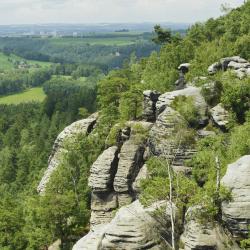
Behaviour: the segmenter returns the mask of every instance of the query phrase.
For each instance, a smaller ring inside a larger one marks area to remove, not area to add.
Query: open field
[[[51,38],[47,38],[49,42],[50,43],[54,45],[60,46],[71,45],[79,45],[83,44],[96,45],[117,46],[124,46],[133,44],[141,40],[143,40],[142,35],[141,33],[135,32],[117,32],[115,33],[102,33],[98,35],[94,34],[92,36],[80,37],[71,37]]]
[[[0,71],[11,70],[18,68],[18,64],[19,66],[22,61],[28,66],[27,69],[32,70],[34,70],[38,68],[42,68],[48,67],[52,64],[49,62],[43,62],[32,60],[27,60],[13,54],[11,54],[8,56],[0,52]],[[37,66],[38,64],[38,67]]]
[[[46,96],[41,87],[35,87],[37,88],[32,88],[20,93],[15,94],[6,96],[0,97],[0,104],[8,104],[6,105],[14,104],[18,104],[22,103],[35,101],[36,102],[42,102],[45,98]]]

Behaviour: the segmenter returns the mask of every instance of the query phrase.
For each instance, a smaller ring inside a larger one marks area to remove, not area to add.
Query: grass
[[[102,37],[90,37],[80,38],[78,37],[74,38],[70,37],[56,38],[49,38],[49,42],[53,45],[60,46],[65,46],[72,45],[70,46],[77,45],[85,44],[96,45],[117,46],[124,46],[133,44],[137,42],[138,41],[138,37],[132,36],[128,36],[120,37],[119,36],[115,37],[108,38]]]
[[[39,65],[41,69],[42,68],[48,67],[52,64],[49,62],[43,62],[32,60],[27,60],[13,54],[12,54],[8,56],[0,52],[0,71],[4,71],[16,69],[15,68],[14,62],[17,61],[26,61],[29,66],[30,64],[31,68],[30,66],[29,70],[35,70],[38,68],[32,67],[32,65]]]
[[[42,88],[40,87],[35,87],[37,88],[32,88],[20,93],[15,94],[11,95],[5,96],[0,97],[0,104],[8,104],[6,105],[14,104],[16,105],[22,103],[35,101],[36,102],[42,102],[45,98],[46,96]]]

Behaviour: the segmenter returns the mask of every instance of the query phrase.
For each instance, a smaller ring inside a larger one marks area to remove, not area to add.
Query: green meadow
[[[9,95],[1,97],[0,98],[0,104],[8,104],[6,105],[14,104],[16,105],[21,103],[30,102],[42,102],[45,98],[46,96],[42,88],[40,87],[35,87],[37,88],[32,88],[17,94]]]

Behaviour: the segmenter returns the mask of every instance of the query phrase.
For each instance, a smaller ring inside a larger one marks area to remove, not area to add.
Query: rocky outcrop
[[[92,190],[91,203],[91,216],[90,223],[92,228],[98,225],[107,223],[111,220],[113,216],[113,212],[118,206],[118,199],[116,194],[113,190],[113,183],[115,175],[117,170],[118,158],[118,146],[114,146],[107,149],[99,156],[90,169],[89,186]]]
[[[118,158],[118,148],[116,145],[105,150],[98,158],[92,166],[90,172],[89,183],[89,187],[94,191],[98,191],[100,192],[113,190],[112,189],[113,180],[117,170]]]
[[[147,122],[128,122],[123,129],[120,130],[117,135],[117,142],[118,146],[111,146],[102,153],[93,164],[90,169],[89,186],[92,190],[91,207],[91,217],[90,222],[92,230],[98,226],[109,223],[114,215],[114,211],[119,207],[129,204],[136,198],[136,190],[133,189],[133,184],[144,163],[143,157],[146,146],[146,139],[139,135],[139,131],[135,132],[134,129],[137,128],[147,131],[151,128],[152,124]]]
[[[173,165],[178,166],[183,166],[185,160],[190,159],[192,155],[196,152],[194,148],[189,145],[182,144],[178,137],[179,127],[178,126],[184,122],[182,116],[176,111],[169,107],[167,107],[158,117],[156,122],[150,131],[149,137],[149,141],[150,151],[152,155],[158,156],[162,156],[169,160]]]
[[[164,240],[162,236],[166,234],[166,229],[169,225],[169,216],[162,217],[161,221],[157,220],[153,215],[156,210],[165,206],[166,206],[166,202],[161,202],[149,208],[143,208],[143,207],[138,200],[131,204],[120,209],[110,223],[99,228],[93,231],[76,243],[72,250],[91,250],[114,249],[126,250],[135,249],[149,249],[151,250],[170,249],[168,242]]]
[[[221,103],[219,103],[219,104],[210,110],[210,112],[212,120],[216,125],[217,126],[223,129],[225,129],[229,122],[229,115],[228,111],[225,110]]]
[[[202,124],[206,123],[207,119],[207,105],[204,98],[201,93],[201,89],[193,86],[187,86],[187,87],[183,89],[170,92],[166,92],[166,93],[161,95],[158,100],[156,104],[157,114],[158,116],[166,107],[170,107],[175,98],[179,96],[192,97],[194,101],[194,105],[196,106],[199,111],[200,116],[201,118],[200,123]]]
[[[44,175],[37,188],[37,190],[40,194],[45,192],[47,183],[48,183],[51,176],[54,171],[56,170],[60,163],[60,161],[63,156],[63,154],[67,152],[66,147],[65,149],[65,144],[69,139],[72,141],[77,138],[80,134],[89,134],[92,130],[97,120],[97,113],[92,115],[89,118],[77,121],[72,124],[64,129],[58,136],[54,144],[53,149],[48,162],[48,167],[44,174]]]
[[[143,117],[146,121],[150,122],[154,122],[156,119],[156,103],[158,100],[158,98],[160,95],[161,94],[155,91],[147,90],[143,92],[144,99],[143,106]]]
[[[241,79],[247,76],[250,76],[250,63],[246,60],[238,56],[234,56],[232,57],[228,57],[220,59],[219,61],[214,63],[208,67],[208,73],[210,74],[214,74],[220,70],[226,71],[227,69],[233,70],[238,77],[239,78]]]
[[[223,203],[222,206],[223,219],[227,226],[229,230],[233,233],[235,237],[247,237],[249,233],[250,219],[250,154],[242,157],[238,160],[232,164],[228,165],[227,171],[225,175],[222,179],[222,184],[229,189],[232,193],[232,201]]]
[[[181,248],[185,250],[218,250],[216,249],[223,250],[233,250],[240,249],[234,242],[230,241],[230,239],[225,233],[222,227],[217,224],[207,222],[203,223],[198,219],[197,214],[198,210],[202,209],[199,207],[192,207],[188,209],[185,217],[186,219],[184,230],[183,234],[181,235],[180,244]]]
[[[131,137],[128,141],[125,142],[121,149],[117,172],[115,176],[114,183],[114,190],[119,193],[127,192],[131,191],[132,187],[132,184],[136,177],[143,163],[143,156],[145,149],[145,145],[141,145],[140,141],[139,143]]]

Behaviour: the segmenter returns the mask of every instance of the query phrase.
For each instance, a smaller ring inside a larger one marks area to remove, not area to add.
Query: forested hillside
[[[183,227],[185,212],[192,206],[202,206],[197,216],[202,222],[221,223],[221,204],[232,196],[227,188],[217,186],[218,170],[218,163],[221,177],[226,173],[227,165],[250,153],[250,142],[249,138],[250,126],[250,79],[248,73],[239,75],[234,70],[227,70],[218,62],[223,58],[238,56],[246,65],[250,60],[250,4],[248,0],[244,5],[216,19],[210,19],[204,23],[197,23],[192,26],[184,37],[156,27],[154,41],[161,45],[161,49],[152,53],[149,57],[141,58],[143,46],[132,45],[126,48],[130,53],[139,50],[139,54],[132,54],[129,60],[125,61],[122,68],[113,70],[104,76],[100,70],[99,59],[89,66],[79,53],[70,49],[63,51],[59,46],[51,61],[57,62],[58,54],[66,64],[55,65],[50,70],[43,87],[47,97],[43,103],[31,103],[19,105],[0,105],[0,248],[8,250],[45,249],[60,238],[62,249],[71,249],[75,243],[89,231],[91,209],[91,191],[87,184],[91,166],[103,151],[112,147],[120,148],[131,134],[134,144],[141,146],[149,137],[148,130],[139,124],[144,122],[143,100],[146,90],[152,90],[157,97],[166,92],[175,91],[179,83],[195,88],[199,88],[210,110],[220,104],[227,113],[227,122],[221,126],[216,126],[208,119],[203,119],[202,106],[197,107],[193,98],[180,96],[171,103],[170,110],[175,110],[174,119],[182,117],[173,131],[177,131],[175,135],[175,142],[181,138],[180,144],[185,148],[192,148],[192,157],[183,163],[193,173],[186,175],[173,174],[168,168],[169,164],[168,157],[162,158],[160,153],[146,158],[149,173],[149,177],[142,181],[139,199],[142,204],[150,205],[167,197],[176,201],[181,222]],[[74,121],[84,118],[98,109],[98,121],[88,132],[79,133],[73,141],[65,141],[63,152],[56,169],[51,176],[44,193],[39,196],[36,189],[46,169],[49,155],[55,153],[56,147],[52,150],[53,144],[59,132]],[[3,93],[14,92],[23,85],[15,85],[20,76],[14,74],[10,84],[1,75],[0,83]],[[29,59],[29,46],[24,38],[22,50],[17,50],[14,43],[9,45],[10,52]],[[34,51],[39,47],[39,61],[45,55],[44,51],[49,51],[49,45],[45,44],[42,51],[39,41],[30,40]],[[236,245],[246,249],[250,246],[245,232],[244,237],[239,237]],[[179,64],[188,63],[185,80],[178,69]],[[211,135],[198,140],[195,135],[198,130],[202,130]],[[37,86],[34,76],[25,82],[25,86]],[[95,57],[97,52],[92,53],[91,49],[80,47]],[[126,192],[117,184],[117,190],[123,194]],[[161,135],[154,135],[160,141],[165,138]],[[213,72],[208,72],[208,67],[213,64]],[[105,206],[96,202],[92,207]],[[117,207],[108,215],[113,217]],[[116,66],[116,59],[108,65]],[[117,161],[117,152],[115,156],[111,165]],[[113,200],[108,196],[109,207]],[[87,77],[86,81],[78,80],[82,77]],[[128,153],[134,148],[127,146]],[[106,191],[97,186],[97,191]],[[92,189],[96,188],[93,184],[89,183]],[[128,121],[133,122],[127,127]],[[178,188],[173,189],[170,185]]]

